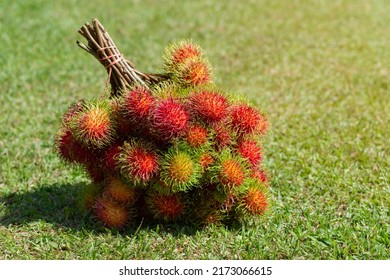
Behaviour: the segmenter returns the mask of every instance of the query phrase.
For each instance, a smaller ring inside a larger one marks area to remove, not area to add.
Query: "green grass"
[[[48,1],[40,0],[18,1],[4,0],[0,9],[0,83],[1,87],[0,102],[0,259],[390,259],[390,30],[390,4],[387,0],[367,1],[303,1],[167,1],[163,4],[158,1],[88,1],[80,0]],[[123,233],[101,229],[75,207],[78,185],[87,183],[87,178],[81,170],[68,167],[57,158],[52,147],[53,136],[57,130],[60,115],[75,99],[101,96],[106,80],[106,73],[94,58],[77,47],[74,41],[82,39],[77,33],[78,27],[96,16],[106,27],[122,52],[143,71],[160,72],[165,45],[183,38],[190,38],[202,46],[214,67],[216,82],[227,89],[246,94],[267,112],[272,126],[265,144],[267,166],[272,176],[271,196],[272,206],[270,213],[253,224],[234,229],[213,226],[201,231],[175,225],[143,225]]]

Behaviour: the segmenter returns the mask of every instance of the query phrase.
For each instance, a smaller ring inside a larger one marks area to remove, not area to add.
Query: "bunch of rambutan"
[[[72,164],[83,165],[92,183],[82,191],[82,205],[91,212],[107,227],[122,229],[140,218],[164,222],[182,222],[200,225],[240,221],[247,217],[261,215],[267,210],[268,179],[263,164],[264,151],[261,143],[268,126],[267,119],[256,106],[240,96],[226,92],[212,82],[211,68],[200,47],[188,40],[168,47],[164,59],[165,78],[150,84],[136,83],[113,95],[92,100],[80,100],[71,105],[62,118],[61,126],[55,138],[56,151],[62,159]]]

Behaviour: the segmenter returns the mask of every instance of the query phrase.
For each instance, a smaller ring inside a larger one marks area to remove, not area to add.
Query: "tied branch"
[[[88,44],[86,45],[79,41],[77,41],[77,45],[84,50],[92,55],[106,68],[111,86],[111,96],[120,95],[123,91],[136,84],[142,85],[148,87],[167,78],[167,76],[163,74],[147,74],[135,69],[134,65],[128,60],[124,58],[122,52],[121,54],[105,28],[103,26],[97,19],[93,19],[92,24],[86,23],[77,31],[87,40]]]

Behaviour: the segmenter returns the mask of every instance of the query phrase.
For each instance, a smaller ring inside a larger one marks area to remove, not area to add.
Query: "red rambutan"
[[[128,224],[129,220],[130,211],[125,206],[105,197],[102,197],[96,201],[95,206],[95,214],[101,221],[104,225],[111,228],[122,229]]]
[[[243,158],[247,159],[252,166],[258,166],[258,165],[262,160],[261,148],[256,141],[250,140],[242,140],[238,145],[237,149]]]
[[[120,203],[129,204],[131,204],[135,202],[136,196],[136,190],[133,188],[131,188],[124,183],[118,178],[117,177],[113,177],[109,179],[105,192],[116,201]]]
[[[122,102],[122,111],[130,120],[134,122],[138,122],[144,120],[148,117],[151,110],[153,106],[154,100],[150,92],[147,88],[141,86],[137,86],[130,91],[124,94]]]
[[[123,176],[135,183],[140,183],[144,184],[148,182],[157,172],[159,168],[158,163],[158,156],[149,145],[139,142],[133,141],[129,143],[125,142],[122,148],[118,158],[119,165]]]
[[[117,170],[118,172],[118,157],[121,151],[120,146],[118,143],[113,145],[104,153],[102,160],[103,162],[103,166],[107,169],[109,173],[114,174]]]
[[[178,194],[167,195],[157,194],[159,193],[149,194],[147,201],[151,211],[155,216],[156,218],[165,220],[170,221],[174,221],[181,217],[185,209],[182,196]]]
[[[244,104],[240,104],[242,105],[237,105],[231,108],[231,119],[232,125],[239,135],[243,135],[255,132],[262,134],[265,133],[267,126],[267,121],[264,115],[261,114],[254,108]]]
[[[86,101],[82,99],[75,102],[69,107],[65,113],[62,118],[63,123],[65,126],[69,126],[71,123],[72,119],[75,115],[83,110],[85,102]]]
[[[212,124],[212,129],[214,137],[213,138],[213,142],[217,150],[221,150],[229,145],[232,141],[232,132],[228,124],[224,121],[221,121],[216,123]]]
[[[250,214],[255,215],[260,215],[264,213],[268,206],[267,199],[265,193],[260,189],[252,188],[247,191],[247,192],[244,198],[243,199],[243,203],[245,208]]]
[[[165,60],[165,66],[170,73],[176,69],[177,69],[178,65],[185,63],[187,60],[199,58],[201,57],[202,53],[201,49],[196,45],[191,42],[187,41],[183,41],[170,47],[167,51],[167,54],[164,60]]]
[[[268,177],[267,173],[263,170],[262,170],[255,169],[251,171],[250,176],[252,178],[257,180],[262,183],[267,184],[268,182]]]
[[[224,118],[227,114],[228,102],[226,98],[222,95],[220,93],[208,91],[201,91],[192,95],[190,99],[190,103],[191,109],[194,115],[199,117],[203,120],[207,122],[213,122],[218,121]]]
[[[95,162],[95,163],[90,162],[85,165],[88,176],[90,178],[92,182],[96,183],[100,183],[104,181],[105,179],[105,173],[103,169]]]
[[[189,116],[185,109],[183,105],[172,99],[162,100],[153,110],[152,115],[152,124],[154,133],[159,137],[165,140],[169,140],[179,135],[186,129],[189,118]]]
[[[207,139],[207,131],[203,126],[194,124],[195,125],[190,125],[186,130],[185,134],[185,138],[189,145],[193,147],[198,147],[206,143]]]

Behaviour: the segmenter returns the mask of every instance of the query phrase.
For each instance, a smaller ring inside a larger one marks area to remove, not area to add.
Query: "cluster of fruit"
[[[255,215],[262,215],[268,207],[267,197],[268,181],[262,162],[263,158],[262,139],[267,130],[268,124],[265,116],[244,97],[225,92],[213,83],[210,66],[201,49],[190,41],[184,41],[169,47],[164,58],[165,78],[151,85],[134,84],[117,95],[93,100],[80,100],[71,105],[62,118],[61,126],[55,138],[55,146],[60,157],[67,162],[82,165],[93,182],[83,191],[83,205],[92,212],[105,226],[121,229],[138,218],[175,222],[181,221],[201,225],[216,223],[226,223]]]

